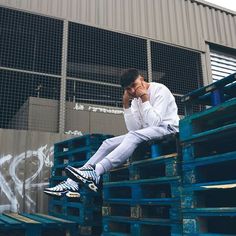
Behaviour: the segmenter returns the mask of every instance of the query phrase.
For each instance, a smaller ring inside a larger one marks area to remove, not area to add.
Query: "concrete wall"
[[[71,135],[62,135],[51,133],[35,131],[18,131],[14,130],[0,129],[0,200],[0,212],[7,211],[11,211],[15,212],[19,211],[34,212],[47,212],[47,207],[48,197],[44,195],[42,191],[44,187],[48,185],[51,168],[53,164],[53,147],[54,143],[71,137]]]
[[[100,133],[118,135],[123,134],[127,132],[123,116],[123,109],[116,109],[109,107],[105,107],[93,105],[85,104],[77,104],[78,110],[76,107],[76,103],[72,102],[66,102],[65,117],[65,131],[68,132],[80,131],[84,134],[91,133]],[[11,122],[14,122],[14,129],[23,129],[43,131],[52,132],[58,132],[59,116],[59,101],[55,100],[32,97],[30,97],[22,106],[19,110],[16,115]]]

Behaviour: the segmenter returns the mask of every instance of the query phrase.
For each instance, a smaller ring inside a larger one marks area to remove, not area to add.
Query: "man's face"
[[[136,91],[138,87],[142,86],[143,77],[139,76],[135,81],[125,88],[125,89],[132,97],[136,97]]]

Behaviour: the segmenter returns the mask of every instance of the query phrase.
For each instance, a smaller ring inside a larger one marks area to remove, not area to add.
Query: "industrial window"
[[[67,97],[66,99],[67,101],[83,103],[97,104],[111,106],[117,107],[121,107],[122,105],[122,101],[121,103],[120,98],[122,98],[122,92],[120,88],[120,87],[111,86],[103,84],[95,83],[83,82],[69,79],[68,81],[67,79]]]
[[[0,70],[0,99],[1,103],[0,108],[0,128],[28,129],[35,130],[49,131],[58,132],[58,119],[52,120],[50,125],[50,115],[55,113],[58,117],[58,101],[60,98],[60,79],[43,76],[5,70]],[[51,125],[56,127],[52,130]]]
[[[223,52],[215,51],[216,50],[211,50],[210,53],[211,62],[212,76],[213,82],[214,82],[228,76],[229,75],[236,72],[236,53],[233,55],[232,53],[231,55],[227,53]]]
[[[0,23],[1,21],[0,30],[0,66],[45,73],[59,75],[61,72],[61,55],[62,49],[63,27],[63,21],[27,13],[4,8],[0,8]]]
[[[69,23],[68,57],[67,76],[71,78],[67,83],[67,100],[79,101],[89,103],[112,106],[121,106],[122,90],[119,86],[119,76],[122,71],[123,70],[131,67],[139,69],[143,75],[147,78],[147,53],[146,40],[118,33],[79,24],[73,23]],[[78,82],[72,81],[73,78],[83,82]]]
[[[162,83],[168,87],[174,95],[178,106],[180,115],[184,115],[184,110],[183,105],[180,100],[181,96],[190,92],[202,86],[203,86],[203,78],[202,73],[201,58],[200,53],[189,50],[160,43],[153,42],[151,43],[152,61],[152,80],[156,82]],[[200,109],[199,107],[195,107],[196,111]]]

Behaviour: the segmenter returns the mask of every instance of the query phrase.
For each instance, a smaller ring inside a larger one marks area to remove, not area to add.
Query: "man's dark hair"
[[[138,70],[134,68],[129,68],[131,69],[128,69],[124,71],[123,72],[120,77],[120,85],[124,88],[128,87],[128,86],[136,80],[140,74]]]

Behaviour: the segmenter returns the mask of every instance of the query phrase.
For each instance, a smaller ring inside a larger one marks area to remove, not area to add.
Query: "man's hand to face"
[[[148,101],[147,89],[146,82],[145,83],[143,77],[140,76],[129,86],[125,89],[123,97],[123,102],[124,108],[128,108],[129,106],[129,100],[135,98],[141,98],[142,102]]]
[[[134,98],[125,88],[123,96],[123,105],[125,109],[129,108],[129,101]]]

